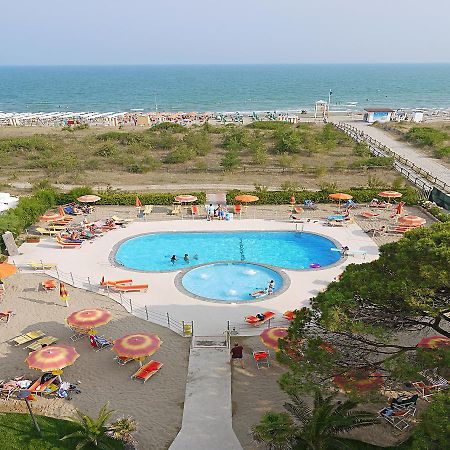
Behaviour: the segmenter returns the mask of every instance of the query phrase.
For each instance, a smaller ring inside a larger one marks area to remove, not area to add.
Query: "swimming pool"
[[[236,261],[258,263],[288,269],[308,269],[312,265],[322,267],[330,265],[338,261],[340,257],[340,253],[330,250],[337,247],[334,242],[320,235],[305,232],[283,231],[251,231],[249,232],[182,232],[146,234],[129,239],[120,244],[114,256],[115,261],[119,264],[130,269],[145,271],[174,271],[209,263],[224,261]],[[174,263],[170,262],[172,255],[176,255],[177,259]],[[183,258],[186,253],[190,257],[187,262]]]
[[[267,290],[269,283],[273,280],[273,291],[272,295],[276,295],[281,288],[284,287],[283,278],[280,273],[267,267],[248,263],[217,263],[213,264],[209,264],[194,268],[182,275],[181,282],[181,286],[189,293],[201,298],[215,301],[232,302],[255,301],[259,299],[265,299],[269,296]]]

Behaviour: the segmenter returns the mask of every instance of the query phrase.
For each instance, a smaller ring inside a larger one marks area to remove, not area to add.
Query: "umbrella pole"
[[[26,399],[25,397],[25,401],[30,414],[34,425],[39,435],[41,435],[41,431],[33,413],[29,402],[27,397]]]

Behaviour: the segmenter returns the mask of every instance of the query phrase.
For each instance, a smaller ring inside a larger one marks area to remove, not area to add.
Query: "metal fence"
[[[233,322],[227,321],[227,328],[226,332],[230,337],[240,335],[246,336],[255,335],[259,335],[262,329],[276,327],[289,327],[289,322],[285,319],[273,318],[258,326],[255,326],[247,323],[241,322]]]
[[[42,262],[46,274],[56,279],[74,287],[79,288],[105,296],[122,305],[127,311],[135,316],[145,320],[167,328],[184,337],[189,337],[193,335],[194,331],[194,321],[179,321],[170,316],[170,314],[152,310],[147,305],[143,306],[134,304],[132,300],[121,292],[116,292],[112,288],[101,286],[97,283],[92,282],[91,278],[78,276],[72,272],[64,272],[55,267],[47,270]],[[21,272],[27,271],[27,265],[15,264]]]
[[[358,142],[363,142],[367,143],[371,152],[377,156],[386,156],[393,157],[395,161],[394,166],[400,172],[409,180],[421,189],[428,196],[434,186],[446,192],[450,192],[450,186],[442,180],[403,157],[394,152],[388,147],[357,128],[349,124],[342,122],[333,124],[338,128]]]

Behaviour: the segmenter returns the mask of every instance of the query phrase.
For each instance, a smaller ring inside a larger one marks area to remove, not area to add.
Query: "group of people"
[[[187,264],[191,263],[190,262],[190,258],[188,253],[185,253],[182,259]],[[170,260],[173,265],[178,261],[178,257],[174,254],[173,254],[170,259]],[[192,259],[194,260],[198,260],[198,256],[199,255],[195,254]]]
[[[228,212],[227,207],[226,205],[222,205],[220,204],[215,207],[212,203],[206,209],[206,216],[207,220],[211,220],[215,218],[221,220],[225,220]]]

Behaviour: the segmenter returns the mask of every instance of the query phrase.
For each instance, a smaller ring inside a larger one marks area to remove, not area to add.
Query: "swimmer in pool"
[[[177,258],[175,254],[173,255],[172,256],[170,260],[172,264],[176,264],[175,263],[177,260]]]
[[[273,294],[275,283],[274,285],[274,280],[271,280],[268,285],[267,291],[268,295],[269,295]]]
[[[197,254],[196,253],[193,257],[194,260],[198,260],[199,259]]]
[[[186,263],[189,263],[190,261],[189,256],[186,252],[186,254],[184,254],[184,258],[183,258]]]

